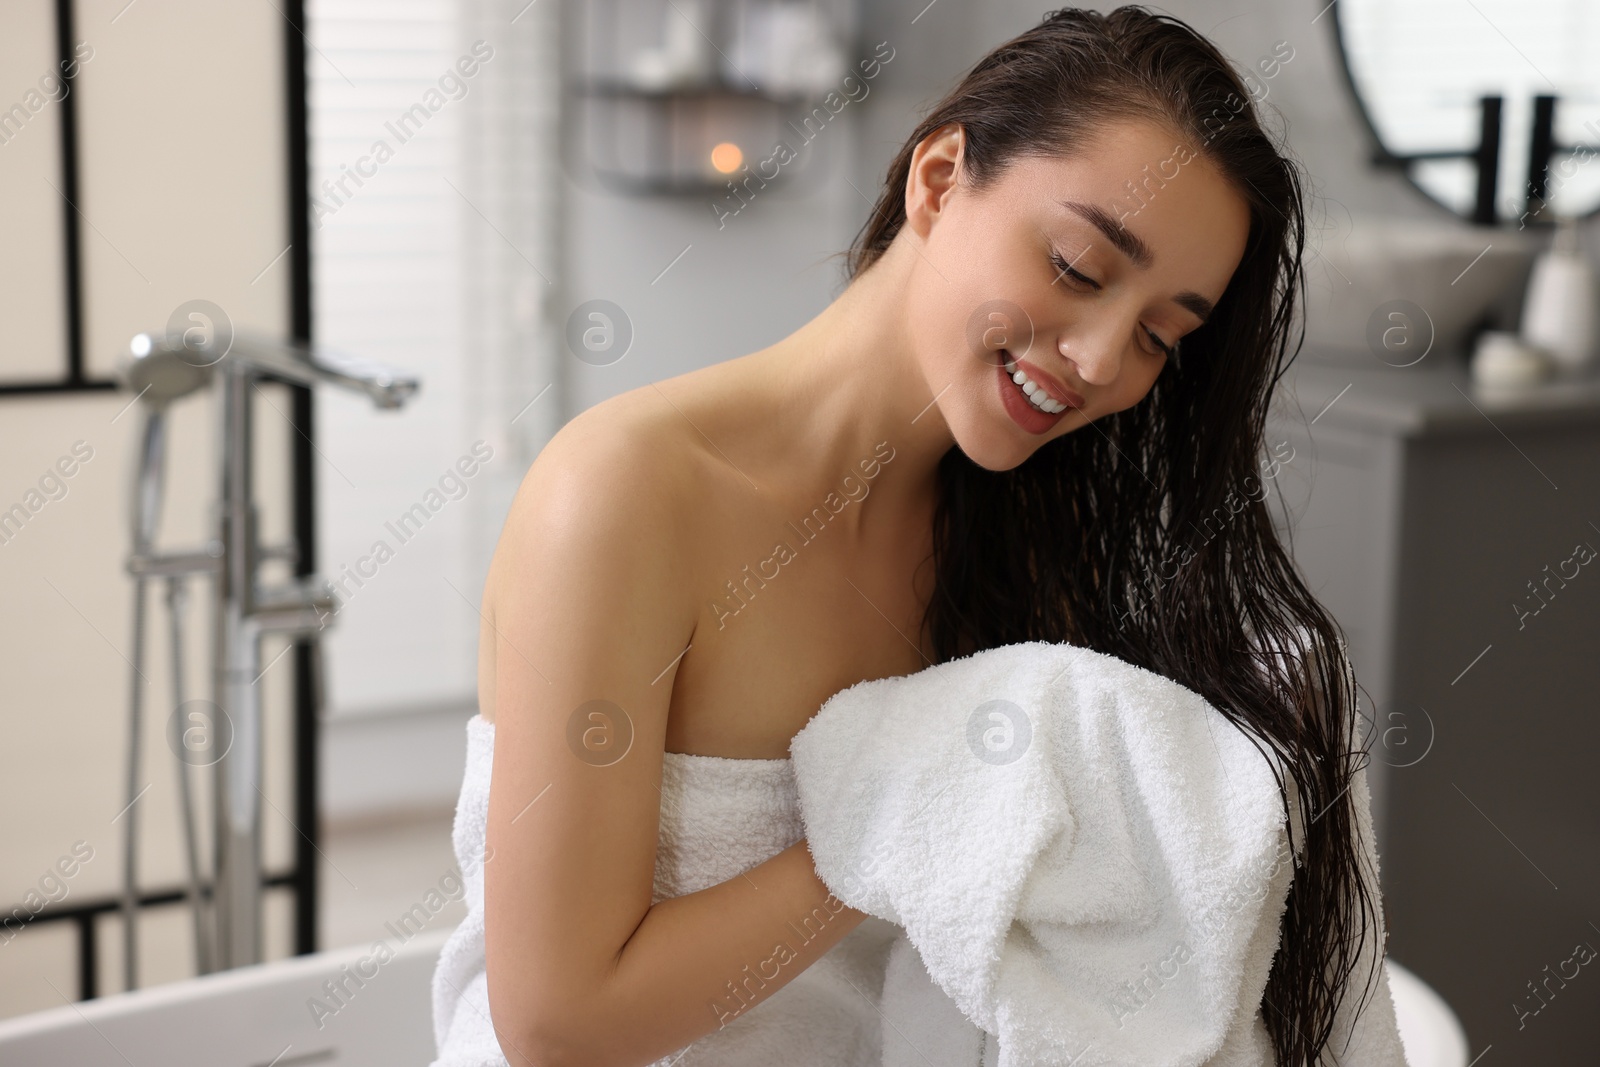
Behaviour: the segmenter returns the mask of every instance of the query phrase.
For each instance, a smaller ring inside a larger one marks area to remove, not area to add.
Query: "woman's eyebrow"
[[[1096,227],[1114,247],[1123,252],[1137,269],[1146,270],[1154,263],[1154,253],[1146,243],[1103,209],[1093,204],[1070,200],[1059,200],[1060,204]],[[1191,290],[1185,290],[1172,297],[1173,301],[1205,322],[1214,310],[1214,305],[1209,299]]]
[[[1078,201],[1060,200],[1060,204],[1077,214],[1096,227],[1112,245],[1121,251],[1141,270],[1147,269],[1153,264],[1154,254],[1146,243],[1103,209],[1095,205]]]
[[[1184,290],[1174,296],[1173,301],[1182,307],[1190,311],[1204,323],[1209,317],[1214,309],[1213,303],[1202,295],[1190,290]]]

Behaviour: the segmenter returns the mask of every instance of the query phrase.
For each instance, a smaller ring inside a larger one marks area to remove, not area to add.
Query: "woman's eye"
[[[1162,354],[1170,358],[1174,355],[1174,348],[1165,344],[1153,331],[1145,330],[1146,334],[1155,346],[1159,354]]]
[[[1100,290],[1100,284],[1077,271],[1057,252],[1051,252],[1050,259],[1057,272],[1057,280],[1064,276],[1069,277],[1093,290]],[[1163,354],[1170,358],[1174,355],[1176,349],[1167,345],[1151,330],[1145,330],[1146,335],[1155,348],[1155,354]]]
[[[1060,254],[1053,252],[1050,257],[1051,261],[1057,272],[1056,276],[1058,280],[1063,276],[1067,276],[1082,284],[1097,290],[1100,288],[1099,284],[1073,268]]]

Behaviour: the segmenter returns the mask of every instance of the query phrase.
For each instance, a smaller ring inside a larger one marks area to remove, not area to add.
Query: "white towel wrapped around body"
[[[892,946],[883,994],[885,1067],[907,1065],[1266,1067],[1273,1062],[1259,1011],[1294,865],[1270,747],[1256,745],[1198,694],[1162,676],[1093,650],[1061,643],[1029,642],[994,648],[909,675],[861,682],[832,696],[790,743],[805,833],[820,877],[844,903],[905,928],[905,942]],[[1374,1067],[1405,1067],[1385,973],[1339,1062]],[[1336,1026],[1332,1048],[1342,1048],[1372,964],[1364,954]],[[1377,882],[1364,769],[1352,786],[1373,889]]]
[[[749,1008],[742,997],[763,982],[750,968],[709,1008],[723,1018],[718,1027],[686,1047],[656,1061],[662,1067],[877,1067],[882,1058],[879,995],[888,951],[899,931],[889,923],[869,918],[769,997]],[[801,839],[803,833],[789,760],[741,759],[668,752],[663,754],[660,819],[652,904],[732,879]],[[451,839],[464,886],[467,915],[443,945],[432,981],[432,1012],[435,1053],[429,1067],[509,1067],[491,1020],[486,966],[484,870],[489,855],[486,836],[496,725],[475,715],[466,722],[467,752]],[[796,938],[815,935],[797,927]]]

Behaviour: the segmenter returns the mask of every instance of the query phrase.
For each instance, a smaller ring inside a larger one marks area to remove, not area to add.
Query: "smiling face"
[[[1208,309],[1219,301],[1243,254],[1250,222],[1249,207],[1210,163],[1162,125],[1128,119],[1109,127],[1072,155],[1017,158],[988,188],[976,193],[959,173],[963,133],[953,125],[930,136],[917,148],[907,185],[907,222],[898,238],[915,243],[907,299],[908,327],[917,362],[959,447],[977,464],[991,470],[1011,469],[1047,441],[1140,402],[1147,394],[1179,339],[1200,326]],[[1026,399],[1035,394],[1046,411]]]

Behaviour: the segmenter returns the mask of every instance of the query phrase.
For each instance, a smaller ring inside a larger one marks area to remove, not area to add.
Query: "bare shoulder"
[[[695,496],[704,491],[702,448],[692,437],[693,428],[647,385],[601,402],[574,417],[546,444],[526,473],[510,508],[496,555],[496,564],[514,563],[523,554],[552,546],[593,559],[602,558],[663,583],[664,592],[671,578],[685,579],[694,539]],[[491,571],[491,594],[497,584]]]
[[[664,402],[651,403],[648,386],[604,400],[574,417],[545,445],[525,476],[512,507],[513,518],[521,510],[550,507],[606,511],[621,510],[638,518],[671,519],[674,511],[685,510],[684,494],[696,485],[692,469],[700,451],[683,431],[687,428]],[[650,529],[661,536],[672,533],[675,523]]]

